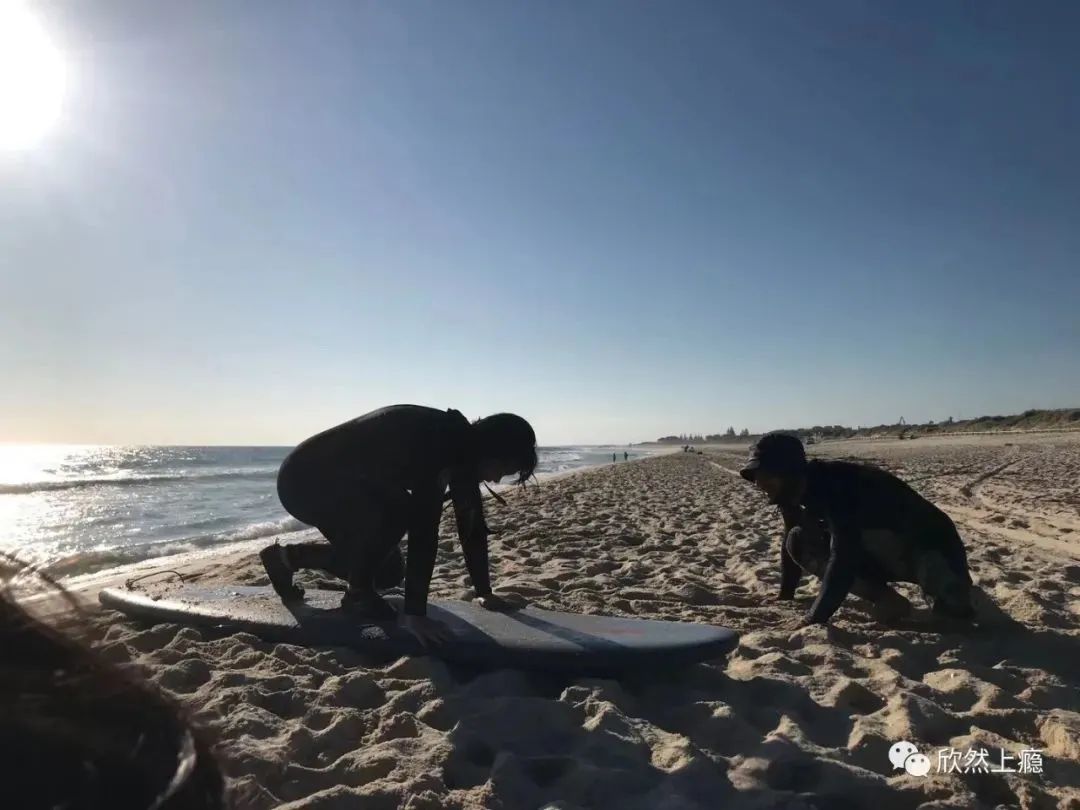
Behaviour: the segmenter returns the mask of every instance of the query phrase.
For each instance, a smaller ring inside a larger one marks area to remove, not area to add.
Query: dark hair
[[[205,740],[171,699],[128,669],[113,664],[70,631],[65,632],[28,612],[5,587],[0,588],[0,729],[0,779],[5,795],[18,797],[20,808],[90,810],[217,810],[225,807],[223,778]],[[25,566],[4,554],[0,566],[8,574]],[[57,584],[47,580],[74,606],[74,600]]]
[[[476,440],[476,458],[492,458],[512,462],[518,472],[518,483],[523,484],[532,476],[538,463],[535,434],[530,424],[522,417],[509,413],[499,413],[481,419],[473,423]]]

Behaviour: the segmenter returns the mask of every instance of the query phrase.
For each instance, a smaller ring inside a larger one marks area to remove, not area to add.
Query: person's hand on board
[[[399,617],[399,626],[413,635],[425,649],[450,641],[453,637],[453,633],[445,623],[425,616],[415,616],[402,613]]]
[[[493,594],[478,596],[475,600],[477,604],[487,610],[497,612],[505,612],[519,610],[526,606],[525,600],[518,595],[501,596]]]

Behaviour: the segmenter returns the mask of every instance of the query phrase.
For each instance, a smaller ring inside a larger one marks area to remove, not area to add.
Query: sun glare
[[[53,126],[59,116],[64,90],[64,70],[61,58],[42,27],[22,3],[12,0],[0,0],[0,149],[27,149],[37,144]]]

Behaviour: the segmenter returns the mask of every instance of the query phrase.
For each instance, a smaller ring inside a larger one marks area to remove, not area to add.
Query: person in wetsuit
[[[514,414],[499,413],[471,423],[459,412],[413,405],[397,405],[381,408],[322,432],[302,442],[283,461],[276,480],[280,503],[297,520],[317,528],[328,541],[268,546],[259,554],[274,589],[286,603],[303,599],[303,589],[293,583],[293,573],[301,569],[322,569],[349,581],[341,606],[357,616],[377,620],[396,619],[425,643],[446,638],[446,627],[426,617],[428,594],[436,556],[441,515],[448,487],[466,565],[479,604],[491,610],[507,609],[510,605],[492,593],[488,562],[487,528],[479,489],[480,481],[495,483],[514,473],[521,485],[532,475],[537,463],[535,432],[526,420]],[[402,583],[405,591],[402,617],[378,594]],[[406,533],[408,553],[404,562],[398,545]]]
[[[952,519],[897,477],[879,468],[843,461],[807,460],[802,443],[796,436],[776,433],[764,436],[751,450],[750,458],[739,474],[766,493],[771,503],[780,507],[786,532],[781,551],[781,599],[792,599],[804,571],[821,578],[821,589],[810,610],[798,624],[827,623],[849,592],[873,602],[880,619],[893,620],[909,614],[912,605],[887,584],[893,581],[918,583],[937,614],[966,619],[975,617],[971,599],[972,580],[968,568],[965,548]]]

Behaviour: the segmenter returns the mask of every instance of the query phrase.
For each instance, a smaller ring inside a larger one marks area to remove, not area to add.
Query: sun
[[[14,0],[0,0],[0,149],[19,150],[33,147],[50,131],[60,114],[64,92],[64,67],[60,55],[39,23],[22,4]]]

